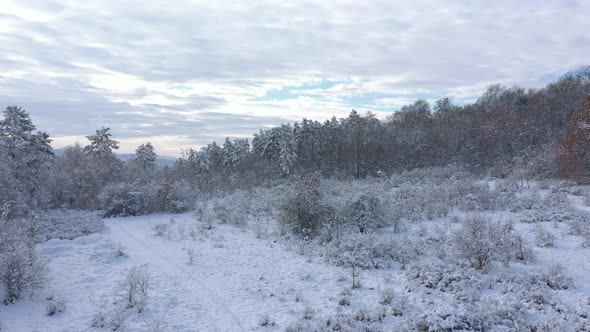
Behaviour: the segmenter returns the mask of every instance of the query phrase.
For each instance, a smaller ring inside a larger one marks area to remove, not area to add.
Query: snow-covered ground
[[[107,219],[108,230],[103,234],[95,234],[71,240],[52,240],[39,245],[40,252],[50,258],[50,284],[30,299],[13,305],[0,307],[0,319],[8,331],[72,331],[89,329],[94,315],[98,310],[108,310],[116,296],[118,286],[131,267],[147,263],[151,277],[148,310],[141,314],[129,316],[127,327],[131,331],[146,329],[154,322],[162,320],[173,331],[245,331],[257,328],[262,318],[267,317],[274,322],[277,328],[303,315],[307,306],[320,312],[333,310],[338,292],[350,283],[342,277],[347,271],[329,265],[308,262],[307,258],[282,248],[271,239],[258,239],[251,233],[230,225],[217,225],[211,230],[197,233],[193,239],[188,232],[194,220],[191,214],[173,215],[160,214],[139,217]],[[50,316],[45,315],[46,297],[59,296],[65,301],[67,308],[62,315]],[[154,235],[153,226],[159,223],[169,223],[173,219],[171,234],[158,237]],[[189,249],[194,251],[194,264],[188,265]],[[187,228],[184,238],[177,232],[184,224]]]
[[[470,317],[469,302],[482,315],[510,317],[514,309],[529,320],[549,321],[547,317],[586,319],[590,310],[590,249],[582,246],[583,237],[572,233],[572,221],[521,221],[538,212],[533,210],[484,212],[492,220],[512,220],[517,233],[522,235],[533,250],[534,259],[528,263],[512,262],[508,268],[497,262],[487,274],[462,269],[425,254],[405,270],[398,264],[361,272],[362,288],[351,289],[351,269],[327,263],[322,250],[309,243],[304,247],[271,231],[261,235],[259,222],[251,221],[242,225],[215,224],[209,230],[191,214],[156,214],[138,217],[105,219],[106,231],[70,240],[50,240],[38,245],[39,252],[49,259],[49,283],[30,298],[8,306],[0,306],[1,331],[83,331],[110,330],[108,320],[103,327],[92,326],[99,313],[111,318],[117,311],[123,290],[121,286],[131,268],[146,264],[150,275],[149,299],[146,310],[140,313],[133,309],[124,310],[125,323],[122,331],[200,331],[307,330],[327,322],[335,327],[333,317],[352,315],[351,319],[374,325],[374,330],[411,330],[430,324],[457,326],[450,316]],[[461,225],[450,216],[417,223],[408,223],[399,235],[390,228],[383,229],[376,235],[379,242],[407,241],[429,246],[428,238],[445,229],[451,232]],[[530,279],[517,279],[535,273],[540,276],[556,265],[563,266],[563,276],[573,279],[573,287],[556,288],[535,280],[530,290]],[[555,244],[547,247],[534,246],[536,230],[540,227],[555,236]],[[62,314],[47,316],[46,305],[57,300],[64,301],[66,308]],[[582,196],[567,195],[572,207],[581,211],[590,211]],[[540,201],[550,194],[541,189],[536,196]],[[547,323],[547,332],[563,325]],[[393,292],[391,303],[383,300],[389,292]],[[273,219],[263,226],[272,230]],[[342,330],[355,330],[344,324]],[[442,243],[441,248],[449,248],[449,243]],[[160,224],[160,235],[155,229]]]

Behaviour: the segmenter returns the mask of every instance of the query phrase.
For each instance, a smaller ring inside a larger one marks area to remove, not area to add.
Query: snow
[[[387,268],[360,272],[361,289],[351,289],[351,269],[328,264],[315,248],[298,248],[295,242],[286,240],[272,232],[273,220],[262,221],[269,230],[261,235],[260,222],[243,225],[214,224],[212,229],[205,229],[192,213],[176,214],[157,214],[135,217],[104,219],[107,228],[104,232],[67,240],[53,239],[38,245],[39,254],[49,258],[50,282],[29,299],[7,306],[0,306],[0,322],[6,331],[82,331],[109,330],[92,328],[91,323],[97,312],[114,311],[122,282],[131,268],[147,263],[151,284],[147,309],[141,313],[129,309],[125,331],[145,331],[159,321],[170,331],[254,331],[261,330],[282,331],[308,314],[317,317],[332,317],[343,313],[378,312],[387,306],[378,304],[382,294],[392,292],[395,304],[404,303],[416,313],[436,312],[443,316],[455,310],[444,303],[457,295],[452,292],[458,289],[462,296],[472,292],[491,299],[499,298],[503,286],[477,288],[481,284],[510,275],[525,276],[531,273],[542,273],[552,266],[561,264],[565,275],[573,279],[574,288],[557,291],[555,297],[575,307],[578,303],[586,303],[590,293],[590,249],[581,247],[582,237],[572,235],[566,222],[518,223],[520,212],[486,211],[481,214],[496,220],[513,220],[516,231],[524,236],[527,242],[534,243],[534,229],[539,225],[556,236],[555,246],[545,248],[533,247],[534,260],[529,264],[512,263],[508,268],[497,263],[487,275],[469,271],[463,274],[460,268],[439,263],[432,257],[421,257],[417,266],[402,271],[397,264]],[[427,233],[446,228],[454,230],[461,224],[452,222],[454,211],[451,215],[409,225],[401,234],[394,234],[392,228],[379,229],[378,240],[420,239],[425,228]],[[412,280],[412,273],[421,269],[428,272],[421,277],[434,278],[441,272],[454,276],[446,290],[421,286],[422,279]],[[63,313],[52,316],[45,315],[49,298],[64,300],[66,308]],[[567,195],[572,206],[583,211],[590,211],[582,197]],[[385,317],[383,321],[384,326],[393,326],[410,315]],[[159,237],[153,227],[165,223],[168,229]],[[542,319],[540,308],[538,313],[529,311],[530,320]],[[442,270],[429,271],[430,260]],[[338,305],[343,297],[351,302],[350,306]],[[193,264],[189,264],[189,252],[195,253]],[[544,199],[549,193],[534,189]],[[268,320],[269,326],[261,326],[262,320]],[[456,309],[460,315],[465,307]],[[466,285],[474,289],[459,289]]]
[[[345,271],[328,265],[308,262],[307,258],[283,249],[271,240],[257,240],[253,234],[228,225],[219,225],[194,241],[188,238],[184,240],[154,236],[153,225],[174,219],[177,226],[194,222],[191,213],[178,215],[155,215],[107,220],[108,231],[104,234],[95,234],[71,240],[51,240],[38,246],[40,253],[51,258],[51,281],[47,287],[29,300],[1,308],[0,319],[9,331],[28,331],[36,328],[43,331],[86,330],[95,312],[112,300],[114,291],[125,275],[125,271],[134,266],[148,263],[152,282],[147,312],[129,320],[128,328],[132,331],[142,328],[148,322],[163,317],[175,331],[243,331],[256,329],[261,318],[267,314],[278,326],[285,327],[287,323],[302,316],[306,307],[311,307],[320,312],[332,310],[338,293],[349,281],[339,281]],[[63,314],[51,317],[45,315],[46,298],[57,293],[65,300],[67,308]],[[196,254],[194,266],[188,265],[187,248],[195,249]],[[128,257],[117,257],[116,252],[121,248]]]

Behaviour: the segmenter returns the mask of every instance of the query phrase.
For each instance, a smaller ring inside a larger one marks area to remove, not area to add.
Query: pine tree
[[[53,149],[50,145],[51,141],[48,134],[44,132],[34,132],[36,128],[33,124],[28,113],[18,106],[8,106],[3,113],[5,118],[0,121],[0,154],[11,170],[13,177],[24,187],[18,189],[25,193],[25,195],[31,199],[36,197],[36,194],[40,188],[40,184],[43,179],[43,173],[48,171],[54,159]]]
[[[297,157],[296,150],[296,144],[294,131],[292,127],[288,125],[281,125],[280,130],[279,147],[280,151],[279,158],[282,175],[285,176],[291,174],[293,170],[293,167]]]
[[[224,169],[230,169],[234,166],[235,160],[235,148],[233,143],[230,139],[229,137],[226,137],[223,147],[223,154],[222,152]]]
[[[141,145],[135,151],[134,161],[142,170],[147,171],[154,170],[156,166],[157,154],[155,153],[153,145],[149,142]]]
[[[119,149],[118,143],[120,142],[111,139],[112,134],[110,132],[110,127],[103,127],[100,129],[96,130],[96,134],[87,136],[87,138],[91,143],[85,147],[85,151],[88,155],[93,156],[104,157],[111,154],[113,149]]]

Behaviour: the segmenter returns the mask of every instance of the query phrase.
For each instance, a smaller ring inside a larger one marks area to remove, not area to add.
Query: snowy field
[[[205,233],[191,234],[192,214],[179,214],[107,219],[108,230],[101,234],[95,234],[71,240],[51,240],[39,246],[40,253],[51,258],[50,286],[34,296],[31,300],[3,307],[0,317],[8,331],[66,331],[87,330],[97,310],[109,311],[118,291],[117,287],[125,277],[127,269],[147,263],[150,272],[151,282],[149,309],[140,315],[131,315],[126,325],[130,331],[145,329],[163,320],[171,331],[238,331],[255,329],[265,316],[284,328],[288,322],[303,315],[307,307],[313,308],[322,314],[332,312],[339,291],[349,284],[343,277],[346,272],[336,267],[310,262],[304,257],[284,248],[268,239],[258,239],[250,232],[228,225],[220,225]],[[63,314],[52,317],[45,315],[46,298],[58,295],[68,304]],[[153,226],[159,223],[171,223],[171,233],[159,237],[154,235]],[[190,266],[188,251],[194,251],[194,261]]]
[[[444,213],[428,212],[428,203],[419,203],[424,209],[414,218],[402,218],[399,226],[386,225],[360,237],[363,249],[370,248],[365,258],[371,266],[360,266],[354,277],[360,284],[352,288],[352,266],[334,258],[333,249],[317,240],[304,241],[282,233],[274,212],[261,205],[261,200],[269,204],[282,188],[257,191],[245,206],[239,193],[206,203],[218,213],[210,216],[193,212],[181,214],[157,214],[135,217],[105,219],[105,230],[72,239],[52,239],[38,245],[39,254],[49,259],[49,282],[28,299],[0,308],[1,331],[307,331],[311,330],[430,331],[476,330],[487,331],[529,331],[533,325],[540,331],[567,331],[586,330],[590,304],[590,250],[585,243],[589,208],[586,203],[587,187],[539,188],[534,184],[531,189],[523,187],[514,193],[509,208],[471,211],[461,203]],[[485,272],[469,268],[456,256],[456,235],[470,215],[496,222],[511,221],[511,232],[520,236],[529,250],[522,260],[503,261],[497,257]],[[145,306],[126,307],[128,272],[135,268],[150,277]],[[385,197],[405,189],[385,183],[378,186],[364,184]],[[247,213],[237,222],[226,222],[225,217],[247,211],[267,211],[255,214]],[[337,186],[325,199],[334,203],[344,199]],[[48,316],[48,307],[57,305],[59,311]],[[485,182],[495,191],[496,182]],[[424,219],[422,213],[434,214]]]

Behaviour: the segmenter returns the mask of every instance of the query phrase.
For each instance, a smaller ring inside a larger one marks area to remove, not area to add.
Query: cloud
[[[229,136],[245,136],[262,128],[307,117],[321,119],[345,116],[352,108],[382,112],[392,111],[417,98],[434,99],[449,95],[459,102],[470,102],[490,84],[500,83],[539,87],[566,71],[587,63],[590,50],[587,34],[590,29],[590,3],[581,1],[449,1],[443,5],[433,0],[405,2],[379,1],[303,1],[277,2],[193,1],[173,4],[167,1],[107,1],[5,0],[0,10],[0,103],[22,105],[31,113],[39,128],[48,130],[62,144],[88,134],[101,125],[110,125],[125,151],[132,151],[142,139],[161,142],[163,151],[179,151],[175,146],[200,145]]]

